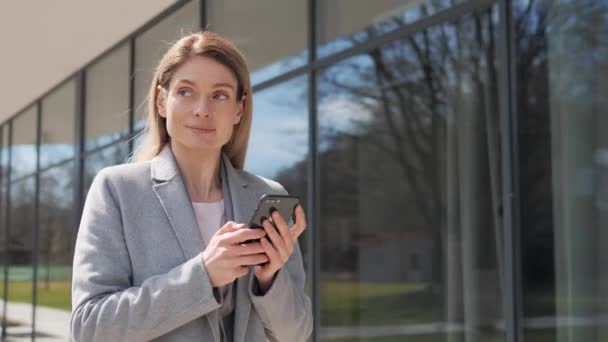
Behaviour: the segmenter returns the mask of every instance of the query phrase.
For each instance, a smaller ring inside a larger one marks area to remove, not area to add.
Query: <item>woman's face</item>
[[[193,57],[177,69],[170,82],[168,89],[159,87],[157,102],[157,108],[161,116],[165,118],[168,132],[173,142],[190,149],[196,149],[215,150],[219,149],[229,141],[232,135],[234,126],[240,122],[242,115],[244,102],[242,98],[237,99],[237,80],[233,72],[225,66],[208,57]]]

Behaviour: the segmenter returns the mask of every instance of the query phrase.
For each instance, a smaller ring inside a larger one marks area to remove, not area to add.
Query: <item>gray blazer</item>
[[[90,342],[97,341],[219,341],[220,335],[218,324],[221,301],[212,287],[202,261],[202,252],[205,248],[190,200],[171,150],[167,145],[152,161],[113,166],[104,169],[97,174],[87,196],[76,242],[73,269],[70,332],[73,340]],[[300,249],[297,247],[286,265],[279,271],[271,288],[262,297],[256,294],[253,271],[236,281],[233,341],[305,341],[312,331],[312,316],[310,300],[304,292],[305,277]],[[284,188],[277,183],[232,167],[228,158],[222,154],[223,186],[232,200],[232,213],[235,222],[246,223],[263,193],[286,194]]]

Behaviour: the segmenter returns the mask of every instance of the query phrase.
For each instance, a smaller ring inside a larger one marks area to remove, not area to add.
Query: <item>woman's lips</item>
[[[186,126],[189,128],[195,131],[195,132],[202,133],[210,133],[215,131],[215,129],[201,128],[200,127]]]

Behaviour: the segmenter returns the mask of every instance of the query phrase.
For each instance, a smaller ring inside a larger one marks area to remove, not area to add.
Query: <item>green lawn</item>
[[[442,319],[443,305],[429,291],[426,284],[406,283],[389,284],[381,283],[363,283],[334,281],[321,284],[321,319],[323,325],[334,326],[373,325],[384,325],[433,322]]]
[[[51,265],[47,267],[41,264],[38,268],[38,288],[37,292],[38,298],[38,305],[71,311],[71,265]],[[31,266],[27,265],[13,265],[8,268],[8,301],[24,303],[32,303],[32,286],[33,270]],[[3,284],[4,278],[4,269],[0,271],[0,299],[4,296]]]
[[[55,280],[48,283],[44,282],[39,283],[37,295],[38,295],[38,305],[61,309],[69,311],[71,308],[71,284],[69,280],[59,281],[61,280]],[[9,281],[8,301],[24,303],[32,303],[32,281]],[[0,286],[0,299],[4,296],[3,286]]]
[[[447,334],[428,334],[424,335],[394,336],[366,338],[359,338],[355,337],[349,338],[321,339],[324,341],[333,342],[443,342],[447,341]],[[525,337],[527,341],[542,342],[555,342],[555,335],[552,329],[537,329],[533,330],[527,329],[525,332]],[[481,333],[478,337],[477,341],[490,342],[505,342],[505,337],[499,332],[489,334]],[[463,334],[453,334],[459,338],[454,340],[464,342],[465,338]]]
[[[447,334],[434,334],[432,335],[421,335],[399,336],[378,337],[366,338],[349,338],[327,339],[323,339],[323,341],[340,342],[443,342],[447,341]],[[504,342],[505,338],[503,336],[489,335],[479,335],[479,341],[488,342]],[[551,340],[535,340],[535,342],[555,342]],[[458,341],[466,341],[463,335]]]
[[[39,284],[37,293],[38,299],[38,305],[71,311],[71,280],[65,280],[63,281],[51,281],[47,286],[44,282]]]

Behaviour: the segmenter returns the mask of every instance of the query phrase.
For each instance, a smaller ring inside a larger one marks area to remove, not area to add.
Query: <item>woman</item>
[[[311,302],[304,292],[304,271],[297,239],[306,227],[304,210],[299,206],[295,210],[296,224],[290,228],[278,212],[272,214],[272,223],[266,220],[263,229],[250,229],[245,225],[263,193],[285,194],[283,187],[277,183],[243,171],[252,117],[252,96],[247,67],[241,54],[232,44],[217,34],[204,32],[186,36],[174,44],[160,61],[149,94],[149,112],[144,142],[135,154],[133,163],[105,168],[95,177],[86,200],[76,243],[73,270],[71,334],[75,341],[255,341],[305,341],[312,331]]]

